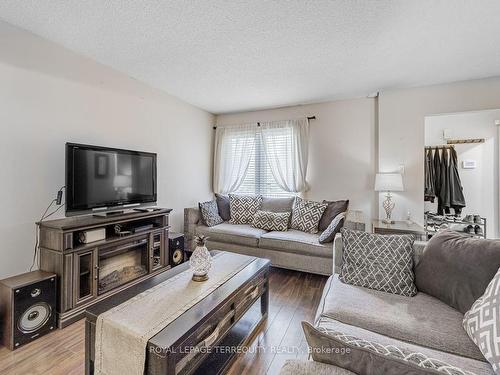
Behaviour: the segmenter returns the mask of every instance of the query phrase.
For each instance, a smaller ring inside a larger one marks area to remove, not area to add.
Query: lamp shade
[[[403,182],[402,175],[397,173],[377,173],[375,180],[375,191],[392,191],[390,192],[399,191],[404,191],[404,187]]]

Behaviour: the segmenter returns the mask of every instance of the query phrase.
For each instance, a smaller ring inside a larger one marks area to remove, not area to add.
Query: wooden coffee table
[[[269,302],[269,274],[270,260],[255,258],[256,259],[205,298],[181,315],[148,341],[146,352],[145,374],[176,374],[180,375],[197,374],[223,374],[235,360],[240,348],[248,343],[260,325],[267,317]],[[100,314],[188,269],[190,264],[185,263],[123,291],[89,308],[86,312],[85,329],[86,333],[85,354],[86,374],[93,374],[96,320]]]

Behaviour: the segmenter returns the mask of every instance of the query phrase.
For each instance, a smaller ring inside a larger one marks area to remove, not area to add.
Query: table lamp
[[[391,192],[400,191],[404,191],[404,187],[403,182],[402,175],[398,173],[377,173],[375,180],[375,191],[382,192],[386,192],[386,198],[383,202],[383,207],[386,213],[386,218],[382,220],[383,223],[390,224],[395,223],[391,218],[391,214],[396,204],[392,200],[392,196]]]

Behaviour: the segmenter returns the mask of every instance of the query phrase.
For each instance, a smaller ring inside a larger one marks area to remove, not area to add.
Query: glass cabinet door
[[[75,297],[74,301],[76,306],[77,305],[95,297],[95,277],[96,273],[95,250],[91,250],[84,252],[75,254],[75,262],[74,275],[75,287],[74,289]]]
[[[151,260],[150,265],[150,272],[161,268],[165,266],[163,248],[164,241],[164,237],[162,232],[157,232],[152,234],[152,238],[150,248],[151,253],[150,256]]]

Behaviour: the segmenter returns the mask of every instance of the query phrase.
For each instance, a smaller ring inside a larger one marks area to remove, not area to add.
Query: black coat
[[[438,214],[442,215],[444,213],[450,213],[451,204],[450,186],[450,179],[449,166],[450,168],[449,159],[449,155],[448,148],[442,148],[442,154],[440,160],[440,186],[439,195]]]
[[[433,159],[433,154],[432,149],[428,149],[425,153],[425,179],[424,196],[424,200],[427,201],[434,202],[436,196],[435,189],[435,175]]]
[[[462,209],[466,206],[465,199],[463,192],[463,188],[461,184],[461,181],[458,170],[458,160],[457,153],[453,147],[450,152],[450,157],[448,173],[449,173],[449,180],[450,202],[450,206],[454,209],[456,214],[460,214]]]

